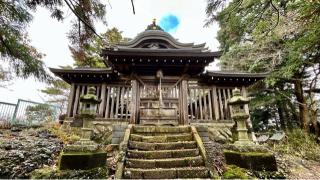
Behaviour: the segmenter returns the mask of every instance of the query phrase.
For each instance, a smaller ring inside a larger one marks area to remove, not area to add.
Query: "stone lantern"
[[[228,101],[228,105],[230,105],[231,112],[231,116],[234,121],[236,121],[237,125],[238,139],[235,143],[235,145],[253,145],[253,143],[248,137],[247,131],[248,131],[247,127],[246,126],[246,121],[249,117],[249,114],[246,113],[245,110],[244,106],[249,103],[249,99],[245,98],[240,94],[240,90],[236,88],[236,89],[233,90],[233,97]]]
[[[89,141],[93,130],[92,130],[90,121],[94,120],[95,117],[97,112],[97,108],[101,101],[96,95],[96,90],[94,87],[90,87],[88,90],[87,94],[80,97],[80,103],[82,103],[81,116],[83,120],[82,135],[82,140],[87,140]]]
[[[96,114],[97,108],[101,101],[101,99],[98,99],[97,95],[96,97],[96,89],[94,87],[90,87],[87,94],[80,97],[80,103],[82,103],[81,115],[82,114],[92,115],[95,116]]]

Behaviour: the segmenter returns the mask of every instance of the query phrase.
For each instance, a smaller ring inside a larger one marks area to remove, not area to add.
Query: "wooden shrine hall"
[[[56,75],[71,85],[71,89],[67,109],[67,116],[71,119],[80,113],[81,105],[79,102],[80,96],[86,94],[89,87],[95,87],[97,96],[102,100],[97,109],[98,118],[104,121],[117,121],[126,122],[134,124],[180,124],[222,122],[231,120],[230,111],[226,101],[232,97],[232,91],[235,87],[240,88],[243,96],[247,95],[246,87],[264,78],[267,74],[258,74],[217,71],[205,71],[205,67],[220,56],[220,52],[212,52],[206,48],[204,44],[182,43],[163,30],[153,22],[147,29],[128,42],[120,43],[114,46],[105,48],[101,54],[107,67],[103,69],[91,68],[61,69],[49,69]]]

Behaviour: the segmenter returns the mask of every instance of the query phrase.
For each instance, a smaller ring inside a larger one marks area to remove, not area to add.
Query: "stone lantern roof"
[[[98,99],[97,95],[96,97],[96,89],[94,87],[90,87],[87,94],[84,95],[80,97],[80,102],[85,103],[99,104],[101,101],[101,99]]]
[[[249,99],[242,96],[241,97],[240,90],[237,88],[236,87],[233,91],[233,96],[228,102],[229,105],[235,105],[248,104],[250,100]]]

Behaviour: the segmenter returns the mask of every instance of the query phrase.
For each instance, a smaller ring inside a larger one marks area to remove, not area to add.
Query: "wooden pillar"
[[[72,108],[74,99],[75,89],[75,85],[76,84],[72,83],[70,89],[70,91],[68,99],[67,115],[68,117],[72,117]]]
[[[181,116],[181,120],[179,124],[189,124],[188,113],[188,100],[187,102],[188,94],[188,84],[187,80],[182,80],[181,83],[181,97],[180,95],[181,103],[181,113],[180,111]]]
[[[138,82],[137,80],[133,80],[131,81],[132,87],[132,93],[131,110],[131,116],[130,123],[132,124],[136,124],[138,119],[138,112],[137,112],[139,105],[137,103],[138,95],[139,91],[138,86]]]
[[[79,103],[80,89],[80,85],[77,85],[76,90],[75,98],[73,106],[73,118],[77,113]]]
[[[102,100],[99,107],[99,116],[102,117],[103,117],[103,113],[105,108],[106,102],[106,83],[103,83],[101,89],[101,100]]]
[[[212,87],[212,99],[214,111],[215,120],[219,121],[218,120],[220,119],[219,112],[219,108],[217,96],[217,89],[215,85]]]

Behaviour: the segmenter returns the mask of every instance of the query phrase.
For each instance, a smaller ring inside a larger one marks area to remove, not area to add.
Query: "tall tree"
[[[96,20],[104,22],[105,16],[105,5],[98,0],[81,0],[77,1],[71,0],[28,0],[22,1],[0,0],[0,59],[8,62],[15,75],[19,77],[25,78],[32,76],[42,81],[48,80],[50,76],[46,72],[44,64],[41,60],[43,54],[39,53],[34,47],[30,45],[30,42],[26,28],[33,18],[31,12],[35,11],[39,6],[44,7],[51,12],[51,17],[61,20],[63,19],[63,13],[62,9],[66,6],[74,13],[75,17],[73,28],[69,34],[72,44],[83,44],[80,46],[85,46],[86,42],[96,34],[93,23]]]
[[[80,67],[99,67],[97,68],[105,67],[105,64],[103,63],[103,59],[100,55],[102,50],[106,45],[111,46],[123,41],[127,41],[125,40],[127,39],[122,37],[122,31],[120,31],[116,28],[114,27],[110,29],[109,29],[104,33],[100,34],[100,37],[97,37],[93,38],[92,42],[91,42],[81,49],[80,51],[75,49],[72,47],[70,47],[71,53],[72,51],[73,58],[75,61],[75,66]]]
[[[219,22],[220,28],[218,35],[219,42],[224,53],[221,59],[220,66],[224,69],[233,69],[254,72],[271,72],[265,83],[266,93],[263,97],[270,97],[273,101],[266,101],[278,107],[281,116],[293,110],[292,117],[298,118],[300,126],[306,130],[311,122],[315,124],[314,116],[310,116],[310,107],[316,107],[314,99],[308,97],[304,90],[307,88],[314,92],[319,87],[316,80],[319,72],[319,62],[320,53],[319,49],[320,43],[319,39],[320,35],[320,1],[296,0],[291,1],[281,0],[254,1],[240,0],[235,0],[230,2],[225,0],[208,0],[208,4],[206,12],[208,16],[207,25],[215,21]],[[298,116],[295,115],[295,107],[299,107]],[[310,69],[315,69],[311,74]]]

